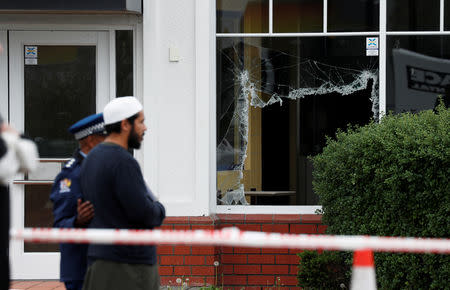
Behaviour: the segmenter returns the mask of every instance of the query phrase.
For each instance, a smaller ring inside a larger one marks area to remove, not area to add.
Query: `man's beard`
[[[133,126],[128,139],[128,148],[131,149],[140,149],[141,145],[141,141],[138,139],[140,139],[137,133],[135,132],[134,125]]]

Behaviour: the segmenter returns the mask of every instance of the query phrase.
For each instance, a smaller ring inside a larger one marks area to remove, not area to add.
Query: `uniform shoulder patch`
[[[65,168],[69,168],[72,167],[76,160],[75,158],[72,158],[66,163]]]
[[[59,192],[62,193],[70,192],[71,180],[67,178],[64,178],[64,179],[60,181],[60,187]]]

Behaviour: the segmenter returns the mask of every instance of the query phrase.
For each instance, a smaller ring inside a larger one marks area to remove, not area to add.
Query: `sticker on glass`
[[[366,40],[366,56],[378,56],[379,47],[378,42],[378,37],[367,37]]]
[[[38,47],[36,46],[25,46],[25,64],[28,65],[37,65],[38,51]]]

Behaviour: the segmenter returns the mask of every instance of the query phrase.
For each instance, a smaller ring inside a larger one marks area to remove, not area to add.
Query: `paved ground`
[[[35,281],[25,280],[27,281],[13,280],[15,281],[11,281],[10,290],[26,290],[24,289],[31,290],[65,290],[64,284],[58,281],[54,280],[45,280]]]

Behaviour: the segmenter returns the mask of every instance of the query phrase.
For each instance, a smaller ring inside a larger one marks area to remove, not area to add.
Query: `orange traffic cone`
[[[376,281],[373,253],[371,250],[358,250],[354,252],[354,255],[352,273],[351,285],[350,289],[353,290],[377,290]]]

